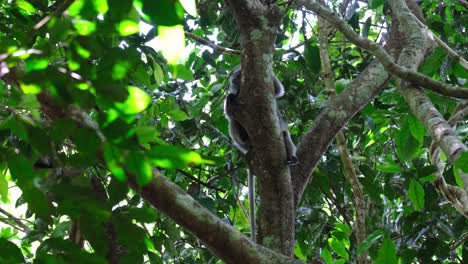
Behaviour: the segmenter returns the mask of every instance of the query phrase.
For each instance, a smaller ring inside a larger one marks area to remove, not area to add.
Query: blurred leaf
[[[95,254],[86,252],[87,251],[82,250],[75,244],[72,241],[63,239],[55,238],[51,238],[44,241],[38,249],[38,255],[45,255],[50,252],[61,253],[59,254],[66,263],[80,263],[103,264],[108,262],[102,257]],[[49,261],[44,263],[50,263]]]
[[[7,203],[9,201],[8,196],[8,180],[7,182],[6,175],[2,172],[4,171],[3,166],[0,165],[0,198],[3,203]]]
[[[307,45],[306,44],[304,53],[308,68],[314,73],[317,74],[321,73],[320,72],[321,66],[319,62],[321,61],[320,58],[319,49],[316,43],[309,43],[309,45]]]
[[[416,180],[412,179],[410,183],[408,192],[410,200],[411,200],[416,211],[422,211],[424,208],[425,199],[425,194],[423,186]]]
[[[324,248],[321,253],[321,257],[326,261],[326,263],[330,264],[333,263],[333,259],[331,254],[329,250],[326,248]]]
[[[172,66],[172,71],[175,77],[183,80],[190,81],[194,79],[193,73],[184,65],[178,64]]]
[[[376,9],[381,6],[385,3],[385,0],[369,0],[369,7],[372,9]]]
[[[397,259],[395,247],[393,242],[391,239],[385,238],[382,245],[378,251],[378,255],[377,258],[376,263],[383,264],[393,264],[397,263]]]
[[[409,115],[407,121],[409,128],[413,137],[419,141],[422,146],[423,140],[424,142],[425,129],[424,127],[417,118],[413,115]]]
[[[161,25],[157,27],[158,31],[158,35],[160,40],[161,45],[160,49],[161,49],[164,56],[170,64],[174,64],[178,62],[185,47],[185,37],[184,30],[182,25],[164,26]]]
[[[425,59],[424,63],[420,66],[419,71],[424,74],[430,76],[431,76],[435,75],[438,70],[439,70],[443,60],[445,59],[447,55],[441,48],[437,47],[428,58]]]
[[[128,96],[126,100],[124,102],[120,103],[115,103],[115,106],[118,111],[123,114],[128,115],[136,114],[146,109],[150,103],[151,99],[146,92],[139,88],[134,86],[129,86],[127,87],[128,91]]]
[[[184,149],[179,147],[166,145],[152,147],[147,156],[151,159],[151,163],[155,166],[170,169],[181,168],[185,168],[188,166],[195,166],[204,163],[211,163],[211,162],[202,158],[198,153]]]
[[[49,63],[47,59],[29,59],[31,60],[27,60],[25,70],[27,73],[30,72],[38,70],[42,70],[47,68]]]
[[[166,26],[172,26],[182,24],[183,20],[182,21],[184,12],[183,8],[179,2],[180,1],[166,0],[153,1],[151,0],[142,0],[143,5],[142,9],[144,13],[148,15],[151,20],[157,25]]]
[[[336,238],[332,238],[334,237],[328,239],[328,243],[331,248],[340,256],[347,260],[349,259],[349,256],[345,246],[342,242]]]
[[[27,1],[23,0],[16,0],[15,2],[18,7],[25,11],[30,15],[36,12],[37,10],[32,4]]]
[[[397,150],[399,155],[402,160],[407,161],[411,159],[416,153],[417,149],[418,151],[421,146],[423,144],[413,137],[408,127],[409,126],[402,126],[398,132],[397,133],[396,137],[395,142],[397,146]]]
[[[174,120],[179,121],[183,121],[189,119],[189,118],[186,113],[179,109],[175,109],[168,112],[168,115],[174,119]]]
[[[367,250],[373,245],[374,245],[376,241],[384,235],[384,232],[381,230],[376,230],[371,234],[359,245],[357,253],[359,255],[363,252]]]
[[[45,220],[48,220],[52,211],[49,205],[46,195],[36,186],[37,182],[37,176],[33,169],[31,162],[27,161],[24,157],[16,156],[17,157],[12,157],[8,160],[8,164],[12,177],[16,182],[18,186],[22,192],[22,196],[28,204],[28,208],[33,212],[39,217]]]
[[[91,34],[95,32],[96,30],[96,26],[95,22],[83,20],[75,20],[74,22],[73,20],[73,25],[76,29],[78,34],[81,35],[86,36]]]
[[[139,222],[146,223],[154,223],[157,219],[157,215],[154,209],[146,206],[142,206],[144,207],[138,208],[133,207],[129,209],[129,215],[134,219]]]
[[[104,158],[109,169],[112,173],[118,180],[122,181],[126,180],[126,176],[124,171],[121,166],[119,157],[121,157],[121,151],[120,151],[115,147],[107,143],[104,147]]]
[[[382,172],[393,173],[397,173],[401,171],[401,167],[397,164],[377,164],[377,169]]]
[[[186,12],[190,14],[191,16],[196,17],[198,16],[196,6],[196,4],[195,0],[179,0],[179,1],[184,8]]]
[[[455,162],[453,169],[454,174],[457,185],[461,188],[465,188],[464,183],[462,179],[462,175],[460,174],[465,173],[465,178],[468,173],[468,151],[464,151],[460,156]]]
[[[139,26],[136,22],[129,20],[125,20],[121,22],[117,25],[117,29],[119,32],[121,36],[127,36],[132,35],[139,32]]]
[[[20,249],[13,243],[9,241],[4,238],[0,238],[0,263],[25,263],[24,257]]]
[[[133,152],[128,155],[125,160],[125,165],[128,170],[136,175],[136,180],[139,186],[144,186],[151,182],[153,178],[153,173],[152,168],[150,164],[145,158],[143,155],[137,152]]]

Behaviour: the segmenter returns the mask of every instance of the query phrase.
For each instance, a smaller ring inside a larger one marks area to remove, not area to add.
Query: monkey
[[[229,123],[229,134],[234,144],[243,154],[247,154],[251,149],[251,143],[247,132],[243,126],[235,119],[233,112],[238,111],[237,106],[237,100],[240,92],[241,76],[241,68],[239,66],[234,69],[229,78],[229,90],[225,102],[224,109],[225,115]],[[278,108],[274,109],[278,118],[281,131],[284,141],[287,157],[287,161],[288,165],[295,165],[299,162],[296,156],[296,148],[292,140],[286,124]],[[248,182],[249,217],[251,229],[251,239],[256,243],[255,203],[255,189],[254,174],[247,168]],[[277,77],[273,74],[274,92],[276,100],[284,95],[284,87]]]
[[[241,74],[241,68],[239,66],[234,69],[229,78],[229,91],[225,101],[224,109],[225,115],[229,123],[229,134],[235,146],[245,155],[251,148],[251,144],[246,129],[233,117],[232,111],[236,111],[234,105],[236,105],[238,96],[240,92]],[[284,141],[287,157],[287,163],[290,165],[296,165],[298,162],[296,155],[296,148],[292,140],[286,124],[278,108],[275,109],[279,122],[280,128]],[[277,77],[273,74],[274,92],[276,100],[284,95],[284,87]]]

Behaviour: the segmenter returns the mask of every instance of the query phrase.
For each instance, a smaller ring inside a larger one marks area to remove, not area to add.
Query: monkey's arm
[[[279,121],[282,134],[285,146],[287,157],[287,161],[289,165],[297,165],[299,162],[296,156],[296,147],[292,139],[288,130],[287,125],[278,109],[277,110],[277,114]]]
[[[251,143],[248,135],[245,129],[236,119],[240,109],[239,105],[237,101],[237,95],[231,93],[227,95],[225,103],[225,115],[228,120],[229,124],[229,132],[230,136],[233,141],[234,145],[245,155],[251,148]]]
[[[284,95],[285,91],[284,87],[278,78],[273,74],[273,78],[274,86],[275,97],[278,98],[282,97]]]

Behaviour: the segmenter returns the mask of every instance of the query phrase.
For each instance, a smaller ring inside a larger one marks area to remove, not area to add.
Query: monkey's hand
[[[295,166],[299,164],[299,162],[298,158],[294,155],[294,156],[289,157],[287,161],[288,165],[291,166]]]

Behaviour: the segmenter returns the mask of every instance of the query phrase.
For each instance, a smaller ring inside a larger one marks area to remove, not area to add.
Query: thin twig
[[[422,28],[426,29],[430,37],[434,40],[437,45],[445,51],[452,57],[456,60],[467,70],[468,70],[468,61],[466,60],[460,55],[456,52],[444,42],[436,35],[417,17],[412,13],[411,13],[414,18]]]
[[[22,231],[26,233],[27,234],[32,231],[31,230],[25,223],[24,225],[23,221],[19,218],[18,218],[13,215],[9,213],[5,210],[1,208],[0,209],[0,213],[2,213],[21,227],[24,229]]]
[[[220,188],[213,186],[202,181],[195,177],[189,173],[179,169],[176,171],[178,172],[189,178],[194,181],[195,181],[201,185],[202,185],[210,189],[213,189],[220,192],[225,192],[227,191]]]
[[[189,38],[194,40],[199,43],[212,48],[223,53],[238,55],[239,55],[242,53],[238,50],[236,50],[224,47],[214,44],[214,43],[203,38],[190,32],[185,32],[185,35]]]

